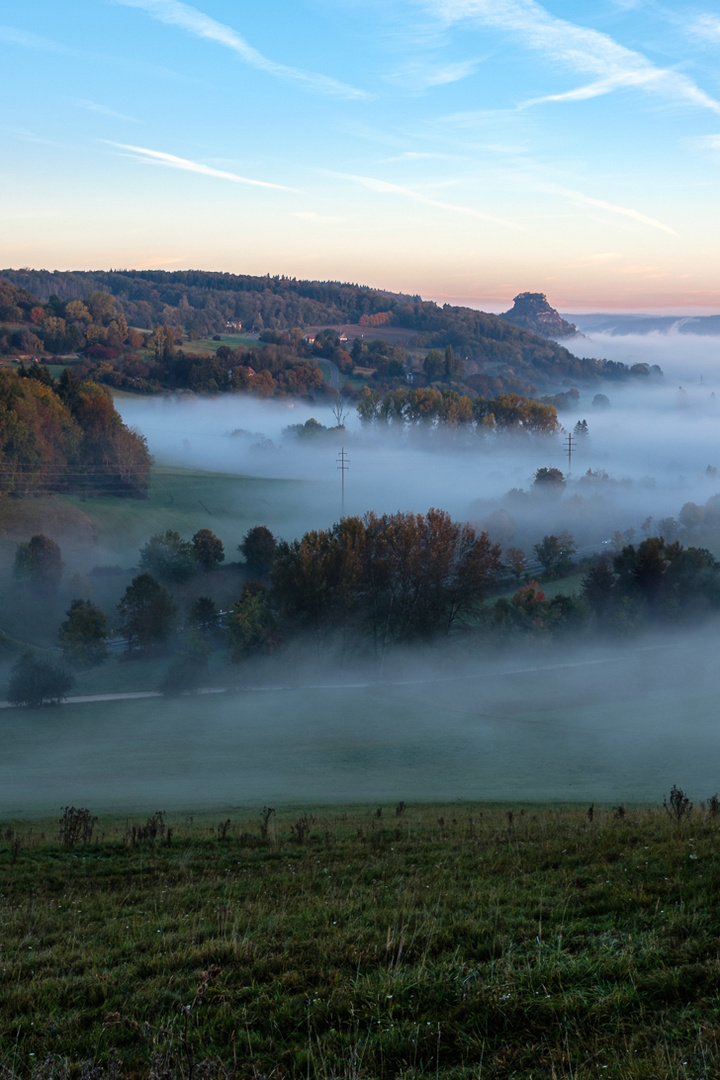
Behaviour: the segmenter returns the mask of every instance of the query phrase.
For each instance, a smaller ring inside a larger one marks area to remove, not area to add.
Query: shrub
[[[24,653],[13,667],[7,693],[10,703],[17,706],[31,706],[56,705],[65,698],[75,682],[74,676],[46,661],[40,660],[31,653]]]

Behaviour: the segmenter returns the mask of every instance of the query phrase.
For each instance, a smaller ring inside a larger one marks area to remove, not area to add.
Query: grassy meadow
[[[720,1072],[720,1029],[718,1025],[720,826],[716,803],[678,818],[659,808],[466,804],[419,805],[393,801],[362,806],[232,809],[209,815],[102,817],[83,843],[83,819],[53,820],[5,824],[0,845],[3,980],[0,986],[0,1065],[4,1078],[179,1077],[462,1078],[548,1080],[657,1080],[665,1077],[707,1080]]]

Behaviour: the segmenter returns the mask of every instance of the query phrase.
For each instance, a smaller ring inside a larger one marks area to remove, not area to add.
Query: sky
[[[29,0],[0,8],[0,85],[5,105],[0,123],[0,266],[56,269],[189,268],[355,282],[494,311],[507,310],[518,291],[541,291],[563,312],[622,311],[705,313],[720,311],[720,215],[716,206],[720,165],[720,3],[666,5],[648,0],[275,0],[251,4],[228,0],[71,0]]]

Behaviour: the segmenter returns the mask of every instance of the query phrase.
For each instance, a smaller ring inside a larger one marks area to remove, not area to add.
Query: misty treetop
[[[217,568],[225,558],[223,542],[209,529],[204,528],[197,531],[190,542],[183,540],[178,532],[170,529],[153,535],[141,549],[139,563],[141,569],[167,583],[179,583],[188,581],[200,570],[207,572]]]
[[[64,566],[59,546],[53,539],[43,534],[35,534],[29,541],[18,544],[15,552],[14,575],[17,580],[27,582],[32,588],[44,593],[51,593],[56,591],[60,583]]]

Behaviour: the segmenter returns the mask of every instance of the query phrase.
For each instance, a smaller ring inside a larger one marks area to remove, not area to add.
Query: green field
[[[201,353],[214,354],[222,344],[232,349],[243,348],[259,348],[263,346],[258,340],[257,336],[252,337],[242,333],[222,333],[220,341],[212,338],[201,338],[197,340],[184,342],[181,348],[187,353]],[[143,350],[148,359],[153,355],[150,350]]]
[[[319,806],[262,813],[262,804],[210,814],[100,818],[88,842],[60,843],[58,818],[26,825],[6,822],[0,847],[2,935],[0,1001],[0,1062],[5,1080],[93,1078],[271,1078],[520,1080],[709,1080],[720,1072],[720,1031],[718,1027],[720,819],[706,807],[676,821],[661,808],[551,807],[518,802],[419,804],[383,800],[367,805]]]
[[[213,575],[201,575],[175,592],[182,613],[194,595],[211,595],[220,607],[228,607],[239,597],[245,579],[239,561],[238,546],[246,532],[257,524],[265,524],[278,536],[294,536],[298,517],[309,514],[317,488],[313,483],[154,468],[147,500],[65,495],[0,501],[0,631],[34,647],[49,648],[56,645],[59,627],[73,598],[89,598],[105,611],[111,628],[117,624],[116,606],[126,586],[137,573],[140,549],[154,533],[176,530],[188,541],[198,529],[209,528],[225,543],[226,563]],[[40,597],[13,579],[12,570],[17,544],[42,531],[59,543],[65,565],[62,584],[56,596]],[[0,651],[0,698],[15,656]],[[112,689],[123,677],[131,679],[122,689],[136,689],[133,676],[123,669],[109,678]],[[103,668],[99,680],[108,677],[108,668]],[[155,668],[154,685],[160,680]]]

